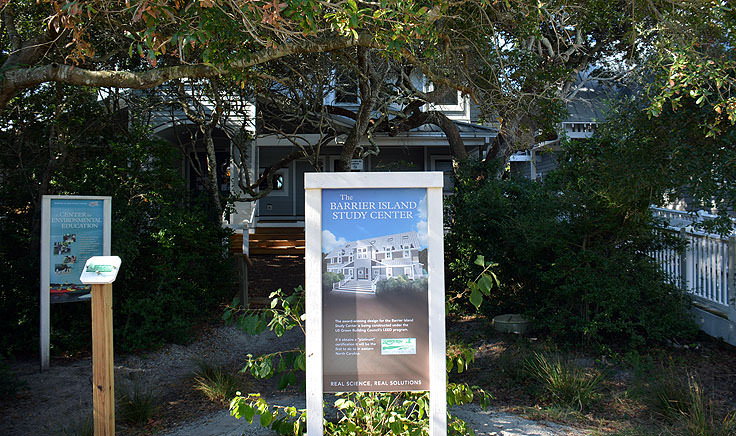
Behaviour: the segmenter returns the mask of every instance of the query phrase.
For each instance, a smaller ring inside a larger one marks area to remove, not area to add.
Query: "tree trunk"
[[[219,186],[217,178],[217,163],[214,142],[212,136],[212,128],[208,126],[201,130],[203,131],[207,157],[206,161],[207,167],[207,174],[205,186],[209,193],[213,208],[212,217],[214,220],[219,222],[223,209],[219,191]]]

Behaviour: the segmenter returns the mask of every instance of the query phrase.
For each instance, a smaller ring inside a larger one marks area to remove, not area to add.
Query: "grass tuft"
[[[209,400],[219,402],[226,403],[235,396],[238,390],[239,378],[235,375],[220,367],[213,366],[205,362],[198,362],[198,368],[195,374],[195,388],[204,394]]]
[[[731,436],[736,435],[736,412],[732,411],[721,417],[719,412],[712,399],[708,398],[699,384],[692,378],[689,379],[689,402],[687,410],[683,415],[685,423],[686,434],[690,436]]]
[[[153,390],[149,387],[137,381],[134,381],[130,384],[121,384],[116,393],[117,418],[126,423],[136,425],[144,424],[158,412],[158,403],[157,398]]]
[[[649,385],[648,390],[645,395],[645,400],[651,410],[656,413],[666,418],[676,418],[688,414],[691,401],[690,388],[688,381],[677,373],[676,369],[672,367],[663,368],[655,375],[653,380]]]
[[[539,353],[536,353],[525,361],[525,369],[536,382],[540,385],[548,399],[554,404],[574,408],[581,411],[589,407],[599,396],[599,391],[602,378],[599,372],[593,371],[589,374],[572,362],[564,361],[557,357],[553,358]]]

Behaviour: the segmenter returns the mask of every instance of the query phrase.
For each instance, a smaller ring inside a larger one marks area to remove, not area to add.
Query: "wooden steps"
[[[249,247],[251,255],[304,255],[305,247],[305,241],[304,228],[300,227],[257,227],[255,233],[249,235]]]

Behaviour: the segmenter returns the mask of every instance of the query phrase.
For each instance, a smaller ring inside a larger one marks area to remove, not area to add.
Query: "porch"
[[[736,346],[736,231],[725,236],[703,232],[694,228],[695,223],[714,216],[702,212],[695,214],[668,209],[653,208],[654,214],[665,219],[669,223],[668,231],[675,233],[688,245],[683,254],[673,250],[662,250],[652,254],[673,283],[686,289],[694,298],[694,305],[692,309],[696,321],[702,330],[713,337],[721,338],[729,344]]]

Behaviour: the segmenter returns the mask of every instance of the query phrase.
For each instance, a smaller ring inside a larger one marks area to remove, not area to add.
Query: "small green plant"
[[[449,374],[455,368],[457,369],[457,373],[461,373],[468,369],[469,365],[475,360],[475,352],[471,347],[464,343],[455,341],[456,342],[448,342],[446,349],[446,369]]]
[[[238,391],[239,379],[222,367],[211,366],[208,362],[201,361],[197,363],[198,368],[195,374],[195,389],[203,393],[209,400],[219,402],[225,403],[234,397]]]
[[[117,418],[125,423],[137,425],[144,424],[158,412],[158,400],[153,390],[149,387],[136,380],[128,384],[121,384],[116,393]]]
[[[602,378],[599,372],[595,371],[589,374],[572,362],[564,361],[558,357],[552,358],[539,353],[535,353],[532,357],[525,361],[525,369],[542,388],[546,396],[552,403],[582,410],[588,408],[598,397]]]

